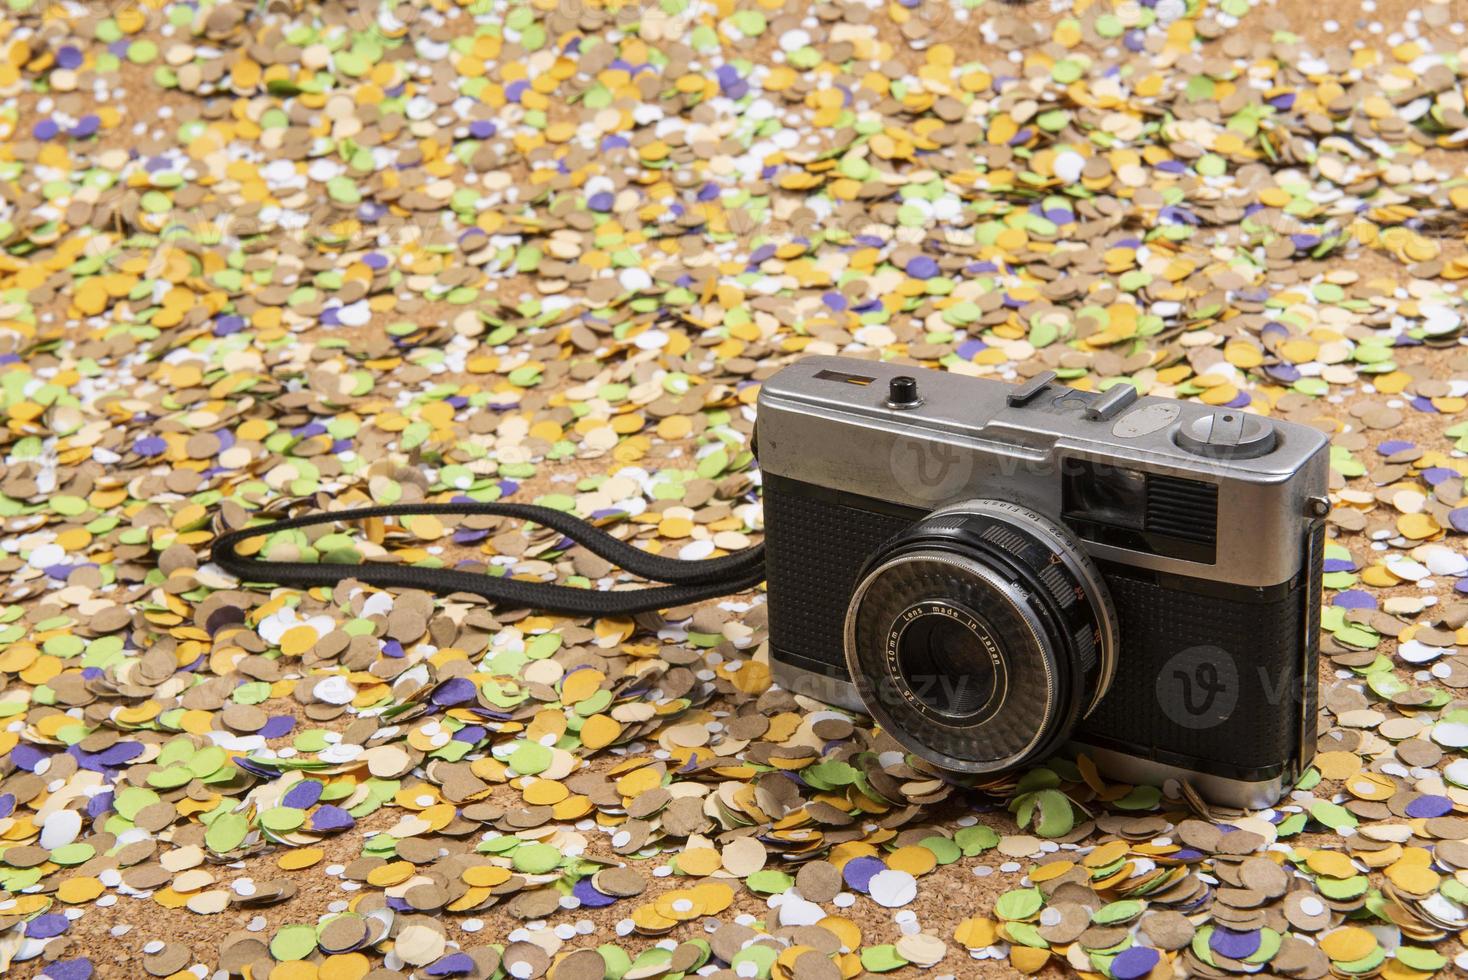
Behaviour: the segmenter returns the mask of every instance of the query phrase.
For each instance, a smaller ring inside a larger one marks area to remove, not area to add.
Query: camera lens
[[[897,634],[890,638],[897,650],[897,667],[901,680],[928,709],[951,718],[970,718],[991,703],[1007,672],[997,644],[975,614],[949,603],[934,602],[916,605],[898,619]]]
[[[1044,757],[1057,748],[1104,694],[1115,665],[1115,616],[1103,579],[1068,531],[1040,515],[1007,501],[977,500],[937,512],[899,534],[875,554],[860,578],[846,615],[846,663],[869,711],[892,736],[914,752],[943,767],[962,772],[997,772]]]

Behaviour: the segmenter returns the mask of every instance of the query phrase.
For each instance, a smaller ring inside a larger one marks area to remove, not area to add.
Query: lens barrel
[[[1041,515],[1010,502],[984,499],[945,508],[912,525],[883,546],[866,565],[847,611],[844,649],[851,676],[872,716],[901,744],[945,769],[972,773],[997,772],[1047,756],[1067,738],[1075,724],[1100,702],[1114,672],[1116,616],[1102,577],[1069,531]]]

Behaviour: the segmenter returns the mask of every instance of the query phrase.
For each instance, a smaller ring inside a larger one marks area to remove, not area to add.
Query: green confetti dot
[[[548,768],[553,760],[552,750],[536,742],[524,741],[509,756],[508,763],[516,772],[526,775],[538,774]]]
[[[1008,920],[1025,920],[1037,914],[1045,903],[1042,893],[1036,888],[1011,890],[1002,895],[995,906],[995,912],[1000,918]]]
[[[303,824],[305,817],[305,811],[295,807],[279,806],[262,811],[260,815],[261,826],[278,833],[286,833],[296,830]]]
[[[1092,916],[1093,923],[1101,925],[1112,925],[1130,921],[1140,915],[1147,908],[1143,902],[1130,900],[1111,903],[1095,911]]]
[[[158,47],[152,40],[141,39],[131,43],[127,49],[127,59],[135,64],[146,64],[156,59],[158,55]]]
[[[889,972],[908,965],[909,961],[901,956],[894,945],[887,944],[863,948],[860,953],[860,960],[862,965],[866,970],[877,973]]]
[[[199,750],[184,764],[195,776],[202,777],[212,775],[228,763],[228,756],[224,749],[214,746],[210,746]]]
[[[1339,833],[1343,830],[1355,828],[1358,824],[1358,820],[1355,815],[1341,806],[1327,801],[1315,801],[1310,808],[1310,815],[1313,820]]]
[[[558,866],[562,858],[560,851],[551,845],[545,844],[534,843],[523,845],[516,849],[511,857],[515,870],[530,874],[546,874]]]
[[[96,854],[96,850],[93,845],[83,842],[74,842],[53,849],[50,853],[50,859],[57,864],[70,867],[82,864],[92,859]]]
[[[983,824],[962,828],[954,833],[954,842],[959,845],[965,856],[972,857],[998,846],[1000,839],[998,833]]]
[[[243,814],[225,813],[214,819],[210,824],[205,834],[205,842],[210,849],[218,853],[224,853],[234,850],[243,842],[249,831],[249,821]]]
[[[781,894],[790,889],[794,883],[793,879],[787,874],[778,870],[766,869],[750,875],[746,878],[746,883],[750,890],[763,895]]]
[[[271,955],[278,961],[284,962],[304,959],[312,954],[317,946],[317,930],[309,925],[288,925],[279,930],[272,938],[269,947]]]
[[[962,855],[962,850],[959,844],[949,838],[935,835],[924,839],[919,844],[933,853],[939,865],[948,865],[958,860]]]

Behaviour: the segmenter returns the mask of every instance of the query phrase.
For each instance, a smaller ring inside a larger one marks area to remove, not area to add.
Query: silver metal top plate
[[[1218,548],[1212,565],[1087,542],[1091,556],[1177,574],[1253,586],[1273,586],[1293,578],[1300,566],[1311,498],[1327,493],[1327,437],[1311,427],[1266,419],[1276,439],[1272,451],[1251,459],[1210,458],[1188,451],[1175,439],[1178,428],[1229,409],[1141,396],[1111,418],[1087,418],[1087,412],[1104,396],[1049,382],[1019,406],[1008,403],[1015,387],[1000,381],[862,359],[809,356],[766,379],[759,397],[760,466],[765,472],[913,508],[932,510],[978,497],[1009,499],[1061,521],[1061,462],[1076,459],[1214,483],[1220,486]],[[917,409],[893,410],[884,404],[891,377],[914,375],[924,402]]]

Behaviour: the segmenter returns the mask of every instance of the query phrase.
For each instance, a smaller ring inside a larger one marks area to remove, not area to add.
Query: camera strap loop
[[[679,560],[654,555],[623,542],[582,519],[543,506],[510,503],[453,503],[393,505],[314,513],[229,532],[217,538],[211,552],[212,561],[244,582],[310,587],[332,585],[351,578],[369,585],[419,589],[441,594],[467,592],[513,608],[531,608],[569,615],[618,616],[668,608],[751,589],[764,580],[763,544],[725,557],[702,560]],[[372,562],[345,564],[257,560],[239,554],[241,542],[277,532],[332,523],[380,518],[438,515],[467,517],[480,516],[516,518],[552,528],[593,553],[638,576],[666,584],[652,588],[603,591],[447,569]]]

